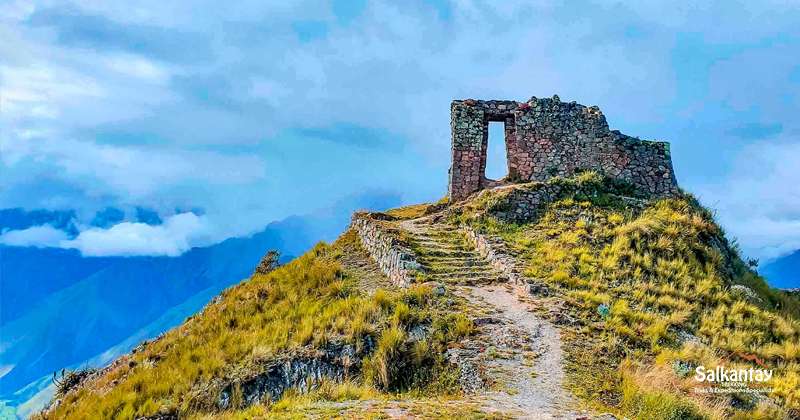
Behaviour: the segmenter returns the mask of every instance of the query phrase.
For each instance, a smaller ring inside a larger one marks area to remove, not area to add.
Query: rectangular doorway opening
[[[490,121],[488,124],[488,144],[486,158],[486,162],[485,177],[489,179],[499,180],[505,177],[508,173],[508,167],[505,137],[505,127],[504,122],[500,121],[496,122]]]

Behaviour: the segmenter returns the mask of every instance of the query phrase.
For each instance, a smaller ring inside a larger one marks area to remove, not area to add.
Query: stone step
[[[474,251],[470,250],[448,249],[431,249],[423,253],[419,253],[419,258],[423,259],[442,260],[470,259],[482,261],[486,260]]]
[[[434,249],[430,249],[424,250],[419,255],[420,258],[473,258],[479,260],[483,259],[478,253],[473,250],[465,249],[441,248]]]
[[[428,260],[437,262],[463,260],[472,260],[481,261],[483,260],[479,255],[470,253],[466,251],[433,251],[429,253],[419,255],[417,259],[422,260]]]
[[[438,278],[437,281],[448,284],[453,284],[471,286],[486,284],[508,283],[508,278],[504,277],[480,277],[474,278],[454,277],[452,278]]]
[[[443,279],[450,278],[472,278],[497,277],[505,277],[499,273],[494,271],[482,272],[460,272],[448,271],[446,272],[439,272],[431,273],[432,276]]]
[[[477,252],[473,251],[449,250],[429,250],[428,253],[419,255],[417,259],[442,260],[463,260],[488,261],[484,257],[480,256]],[[449,255],[453,253],[462,253],[468,255]]]
[[[446,237],[444,238],[454,237],[461,234],[456,228],[452,230],[429,230],[425,232],[416,233],[415,236],[422,237]]]
[[[445,231],[452,232],[460,230],[456,227],[450,225],[442,224],[434,224],[436,225],[431,225],[429,229],[429,232],[434,231]]]
[[[461,233],[455,232],[444,232],[442,233],[432,233],[414,234],[414,237],[420,239],[439,241],[440,240],[449,241],[454,240],[458,240],[464,237]]]
[[[452,264],[422,264],[426,269],[431,272],[439,272],[456,271],[460,270],[465,272],[470,270],[475,271],[498,271],[492,266],[487,264],[481,265]]]
[[[442,274],[465,275],[473,276],[488,275],[499,275],[499,272],[491,267],[483,266],[485,267],[451,267],[431,268],[427,268],[425,273],[436,274]]]
[[[433,239],[442,239],[446,240],[461,239],[465,237],[464,232],[456,231],[449,231],[445,232],[431,232],[422,236]]]
[[[478,254],[474,248],[463,240],[458,229],[443,225],[429,227],[426,233],[414,234],[414,244],[422,249],[416,260],[425,266],[426,273],[436,280],[451,284],[473,285],[503,283],[509,281],[508,277],[500,271],[486,259]]]
[[[471,247],[462,241],[436,241],[424,239],[416,239],[415,243],[423,246],[435,248],[436,247],[445,247],[449,246],[451,247],[455,246],[462,247]]]
[[[428,257],[464,257],[479,258],[475,251],[449,250],[431,250],[427,252],[425,256],[420,256],[421,258]]]
[[[416,260],[424,265],[445,265],[465,267],[478,267],[491,265],[491,263],[484,259],[464,257],[458,258],[440,258],[442,257],[425,258],[421,257]]]
[[[429,252],[441,250],[444,251],[463,251],[474,252],[474,249],[465,246],[447,245],[444,246],[440,245],[423,245],[418,247],[422,249],[425,252]]]

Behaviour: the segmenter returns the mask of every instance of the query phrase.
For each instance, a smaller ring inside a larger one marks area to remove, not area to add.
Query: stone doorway
[[[500,180],[508,175],[509,171],[508,160],[508,156],[505,137],[506,133],[505,123],[500,121],[494,122],[488,122],[488,146],[486,156],[487,161],[484,176],[489,180]]]
[[[451,200],[458,201],[479,190],[502,185],[499,179],[491,179],[487,177],[487,155],[489,144],[489,123],[501,123],[503,129],[498,131],[498,136],[492,136],[493,148],[505,149],[505,168],[492,169],[489,176],[500,174],[497,178],[503,178],[506,174],[513,179],[517,175],[517,146],[515,118],[515,112],[518,108],[518,103],[514,101],[483,101],[468,100],[464,101],[454,101],[451,106],[452,150],[452,163],[449,175],[449,196]],[[500,162],[504,160],[500,151]]]

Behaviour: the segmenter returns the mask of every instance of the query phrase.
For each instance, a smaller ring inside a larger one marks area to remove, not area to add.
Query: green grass
[[[747,395],[734,395],[740,410],[727,407],[727,396],[708,399],[688,396],[689,381],[668,394],[635,383],[631,376],[621,376],[620,367],[625,359],[645,364],[650,370],[659,363],[668,366],[678,358],[693,365],[719,360],[735,350],[758,355],[761,360],[776,366],[775,393],[770,395],[783,410],[800,408],[800,301],[770,287],[743,262],[735,245],[729,243],[709,212],[689,196],[650,202],[627,200],[610,191],[596,175],[584,174],[573,179],[552,181],[570,185],[560,200],[544,207],[538,219],[526,224],[505,223],[487,215],[504,200],[503,194],[486,193],[450,220],[455,223],[466,223],[483,232],[501,236],[527,263],[526,277],[542,280],[555,292],[553,300],[566,301],[568,309],[581,323],[565,332],[575,391],[598,404],[621,408],[635,418],[720,418],[763,410]],[[747,286],[761,298],[753,301],[729,288],[736,283]],[[697,336],[701,350],[682,341],[687,334]],[[602,317],[597,308],[606,303],[610,313]],[[665,407],[655,407],[655,401],[662,401]]]
[[[364,262],[343,266],[342,262],[358,252],[356,235],[349,231],[332,245],[321,243],[308,253],[265,275],[254,275],[251,279],[223,292],[220,299],[141,351],[125,356],[111,368],[66,395],[56,409],[40,417],[46,419],[130,419],[162,413],[174,413],[185,419],[220,415],[217,399],[223,389],[237,379],[245,380],[260,373],[270,362],[298,357],[311,357],[330,343],[353,344],[364,361],[364,372],[356,372],[344,383],[326,384],[310,395],[299,396],[289,391],[281,402],[267,403],[262,409],[282,411],[293,397],[310,401],[370,398],[386,393],[402,393],[428,396],[456,394],[458,370],[447,365],[442,356],[445,346],[469,333],[471,328],[452,312],[459,305],[431,293],[429,288],[419,287],[404,291],[384,289],[370,291],[357,286],[365,274],[359,271]],[[246,411],[261,409],[241,407],[239,394],[234,386],[231,418],[248,418]],[[407,333],[419,324],[431,331],[425,340],[413,342]],[[368,354],[367,339],[377,342],[377,349]]]

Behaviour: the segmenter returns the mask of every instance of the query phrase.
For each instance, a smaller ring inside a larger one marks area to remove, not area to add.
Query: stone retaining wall
[[[569,196],[584,197],[594,197],[602,193],[607,193],[617,197],[621,200],[629,201],[631,205],[641,205],[641,199],[619,196],[633,194],[630,185],[617,185],[618,181],[608,178],[589,178],[583,181],[573,179],[567,180],[556,178],[546,182],[535,182],[498,187],[490,190],[481,191],[476,197],[476,201],[486,201],[486,214],[507,221],[518,222],[531,220],[539,216],[547,204],[552,203]],[[586,174],[593,177],[598,175]]]
[[[355,229],[360,239],[362,247],[366,250],[378,265],[383,273],[391,280],[392,284],[398,287],[409,287],[413,282],[415,277],[414,273],[421,265],[413,258],[413,253],[406,243],[400,239],[400,230],[387,222],[387,216],[381,213],[373,213],[361,211],[353,214],[351,218],[351,228]]]
[[[461,228],[465,233],[468,239],[473,245],[478,253],[489,261],[508,277],[509,281],[518,284],[523,284],[522,270],[517,264],[517,259],[508,252],[504,243],[500,237],[489,237],[477,232],[471,227],[467,225],[462,225]]]

